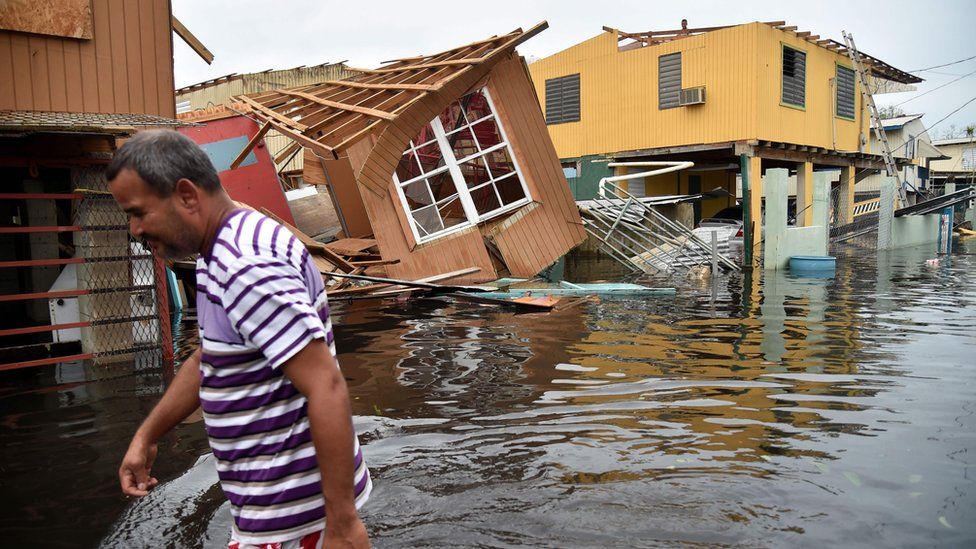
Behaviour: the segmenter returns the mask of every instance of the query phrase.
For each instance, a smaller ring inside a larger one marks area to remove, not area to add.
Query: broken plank
[[[494,288],[478,286],[466,286],[442,285],[420,280],[414,281],[393,279],[360,275],[354,275],[350,273],[326,273],[329,277],[347,278],[394,285],[451,292],[459,291],[478,292],[494,291]]]
[[[229,169],[237,169],[257,143],[259,141],[264,137],[271,128],[271,121],[266,121],[260,128],[256,134],[252,137],[249,140],[243,149],[231,164]]]
[[[338,253],[344,253],[348,251],[358,252],[367,250],[377,245],[376,239],[358,238],[342,238],[326,244],[327,247]]]
[[[401,263],[399,259],[393,259],[385,260],[382,259],[378,260],[367,260],[357,261],[355,260],[351,261],[351,264],[358,267],[359,266],[389,265]]]

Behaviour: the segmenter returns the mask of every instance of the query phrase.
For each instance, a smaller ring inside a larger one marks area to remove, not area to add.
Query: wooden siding
[[[855,122],[833,116],[834,98],[827,87],[835,74],[835,63],[848,64],[847,57],[800,39],[794,34],[758,22],[709,32],[648,47],[619,51],[616,33],[604,33],[529,65],[538,98],[544,103],[544,80],[576,73],[581,73],[581,121],[547,126],[560,158],[567,158],[659,147],[758,139],[764,139],[840,150],[857,151],[859,126],[864,118],[859,98]],[[682,88],[705,86],[706,104],[659,110],[658,105],[658,57],[677,52],[682,54]],[[802,110],[780,105],[782,48],[783,43],[807,52],[806,107]]]
[[[171,20],[169,0],[92,0],[94,31],[92,40],[50,37],[0,30],[0,109],[113,113],[141,113],[175,117]]]
[[[481,271],[457,280],[461,282],[485,281],[498,278],[479,229],[474,227],[425,244],[415,244],[409,231],[404,225],[403,215],[392,178],[397,163],[410,140],[451,102],[465,93],[484,76],[491,67],[478,64],[436,93],[431,93],[399,114],[395,122],[387,126],[379,136],[367,157],[361,162],[350,153],[350,159],[357,174],[361,194],[370,219],[381,255],[385,259],[400,259],[399,263],[387,266],[387,271],[392,277],[410,279],[472,267],[479,267]],[[368,187],[386,190],[382,193],[375,192]]]
[[[585,239],[585,233],[553,146],[548,138],[540,106],[534,98],[530,81],[520,58],[514,53],[494,66],[488,76],[487,84],[501,124],[505,129],[513,152],[535,202],[505,217],[423,244],[414,242],[391,179],[396,164],[410,139],[453,100],[480,85],[485,69],[479,67],[453,82],[445,89],[424,99],[399,116],[381,135],[365,159],[351,149],[349,157],[354,167],[361,164],[358,177],[362,199],[371,220],[374,233],[384,259],[399,259],[400,263],[386,267],[391,277],[412,278],[475,266],[482,271],[466,278],[469,282],[490,280],[498,276],[484,242],[485,237],[492,239],[498,247],[512,276],[533,276]],[[384,193],[373,192],[370,187],[386,189]]]
[[[327,185],[324,168],[328,170],[329,189],[334,204],[344,220],[348,231],[346,236],[355,238],[370,236],[373,232],[356,181],[349,159],[345,157],[338,159],[323,159],[317,156],[314,151],[305,148],[303,178],[306,183],[316,185]]]
[[[548,138],[544,117],[538,102],[534,100],[531,82],[520,57],[514,54],[497,65],[490,74],[488,88],[523,176],[535,202],[532,208],[525,208],[484,231],[491,235],[512,275],[520,277],[531,277],[556,261],[568,251],[585,240],[586,236],[579,214],[552,143]]]

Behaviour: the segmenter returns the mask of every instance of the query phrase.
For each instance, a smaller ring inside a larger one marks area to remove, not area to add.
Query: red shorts
[[[324,532],[320,531],[308,534],[301,538],[281,542],[258,544],[259,545],[247,544],[231,539],[228,545],[228,549],[322,549],[322,545],[324,538]]]

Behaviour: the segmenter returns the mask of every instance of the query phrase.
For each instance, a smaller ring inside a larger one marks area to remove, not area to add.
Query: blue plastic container
[[[836,258],[831,256],[795,256],[790,258],[789,263],[789,268],[791,272],[802,273],[817,273],[834,272],[836,265]]]

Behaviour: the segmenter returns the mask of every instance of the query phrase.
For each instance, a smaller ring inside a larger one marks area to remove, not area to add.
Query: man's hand
[[[147,495],[149,491],[158,484],[158,480],[150,475],[151,469],[157,453],[157,446],[156,442],[148,443],[137,437],[132,440],[118,471],[120,483],[123,493],[129,496],[142,497]]]
[[[354,510],[352,516],[343,518],[326,516],[326,521],[325,538],[323,543],[323,547],[333,548],[334,547],[364,549],[368,549],[370,546],[367,530],[355,511]]]
[[[157,479],[149,476],[157,453],[156,441],[164,435],[199,407],[200,369],[201,350],[197,349],[182,365],[163,396],[137,431],[123,459],[118,472],[121,488],[126,495],[140,497],[147,495],[149,490],[158,484]]]

